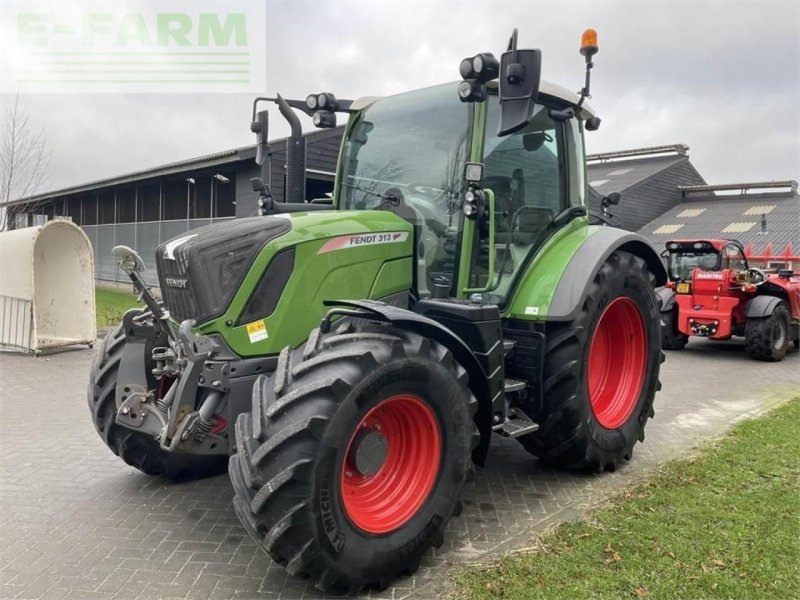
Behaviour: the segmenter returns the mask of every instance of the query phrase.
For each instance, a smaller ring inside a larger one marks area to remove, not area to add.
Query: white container
[[[81,228],[66,220],[52,220],[43,225],[0,233],[0,348],[36,353],[55,348],[79,344],[93,345],[96,339],[96,329],[93,254],[90,241]]]

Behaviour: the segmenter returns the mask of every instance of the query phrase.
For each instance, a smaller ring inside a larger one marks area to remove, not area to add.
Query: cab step
[[[518,409],[514,409],[513,413],[509,415],[506,421],[497,432],[505,437],[514,438],[534,432],[539,429],[539,425],[530,419],[525,413]]]
[[[522,380],[506,379],[504,383],[504,392],[507,394],[523,391],[527,386],[527,382]]]

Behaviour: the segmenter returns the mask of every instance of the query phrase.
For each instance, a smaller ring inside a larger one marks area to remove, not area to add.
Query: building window
[[[113,191],[104,191],[99,194],[98,203],[98,224],[113,224],[115,221],[115,195]]]
[[[211,177],[195,177],[195,183],[189,185],[189,219],[197,219],[210,218],[211,214]]]
[[[22,212],[24,213],[17,213],[15,216],[15,229],[21,229],[29,226],[30,220],[30,214]]]
[[[65,214],[71,219],[73,223],[80,225],[82,224],[81,219],[81,197],[71,197],[66,200],[66,209]]]
[[[165,182],[163,187],[162,212],[164,220],[185,220],[187,217],[187,186],[189,185],[185,180],[181,180]]]
[[[137,222],[145,222],[158,221],[160,217],[160,185],[156,183],[137,186]]]
[[[125,187],[116,189],[116,223],[130,223],[136,221],[136,191],[134,187]]]
[[[82,225],[96,225],[98,221],[97,215],[98,211],[98,204],[97,197],[95,194],[83,197],[81,201],[82,205]]]

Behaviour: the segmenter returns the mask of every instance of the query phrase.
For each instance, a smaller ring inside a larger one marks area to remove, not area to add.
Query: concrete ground
[[[38,358],[0,354],[0,598],[90,599],[95,598],[273,598],[318,598],[318,593],[308,583],[290,578],[261,551],[240,526],[232,508],[232,491],[226,476],[178,485],[151,478],[124,464],[107,449],[93,429],[84,395],[92,351],[79,350]],[[450,566],[481,560],[505,551],[530,545],[534,535],[552,524],[573,516],[670,458],[688,454],[700,444],[725,432],[738,420],[758,414],[800,388],[800,360],[793,350],[781,364],[755,363],[744,354],[741,342],[718,343],[692,341],[684,352],[669,353],[662,370],[663,389],[656,398],[656,418],[648,425],[646,442],[636,447],[633,461],[615,473],[600,476],[571,474],[544,468],[513,440],[496,439],[487,465],[466,488],[464,513],[450,524],[444,548],[427,555],[419,572],[371,598],[433,598],[442,595]]]

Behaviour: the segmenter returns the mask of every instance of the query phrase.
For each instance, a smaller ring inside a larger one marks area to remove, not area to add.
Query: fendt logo
[[[265,88],[266,3],[261,0],[227,0],[224,4],[214,0],[141,0],[35,1],[12,0],[9,7],[12,18],[7,21],[13,31],[0,31],[0,52],[7,60],[0,62],[0,92],[32,91],[79,92],[166,92],[170,93],[213,92],[254,92]]]
[[[188,286],[188,280],[186,279],[178,278],[166,277],[165,282],[168,287],[182,289],[186,289]]]

